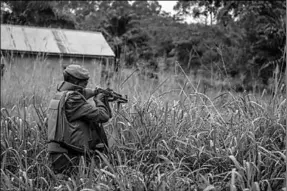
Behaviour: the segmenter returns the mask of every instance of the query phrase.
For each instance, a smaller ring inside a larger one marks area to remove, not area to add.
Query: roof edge
[[[91,58],[108,57],[113,58],[116,56],[106,55],[99,55],[83,54],[74,54],[58,53],[54,53],[50,52],[50,53],[45,52],[25,51],[13,50],[5,49],[1,49],[1,54],[3,50],[3,52],[13,52],[19,54],[23,53],[26,54],[31,54],[35,55],[38,54],[42,54],[46,56],[51,56],[68,57],[82,57]]]
[[[41,29],[59,30],[68,31],[78,32],[91,33],[98,33],[102,34],[102,32],[100,31],[88,31],[76,29],[67,29],[59,28],[55,28],[49,27],[51,28],[46,27],[30,26],[26,25],[22,25],[8,24],[1,24],[1,26],[3,25],[7,26],[18,27],[24,27],[28,28]]]

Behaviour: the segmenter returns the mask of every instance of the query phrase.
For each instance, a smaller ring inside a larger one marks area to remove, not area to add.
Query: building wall
[[[34,70],[35,66],[42,66],[46,68],[44,69],[51,70],[58,70],[56,71],[62,70],[67,66],[71,64],[77,64],[82,65],[89,70],[91,75],[95,81],[94,83],[98,83],[99,80],[103,86],[108,81],[111,76],[113,76],[114,66],[114,58],[107,58],[103,57],[101,58],[69,57],[62,57],[58,55],[48,56],[44,55],[18,54],[14,54],[10,52],[4,52],[6,53],[1,52],[1,64],[3,64],[7,67],[12,64],[13,66],[17,65],[21,71],[21,68]]]
[[[2,52],[1,50],[1,63],[4,62],[4,64],[14,64],[35,63],[41,63],[52,67],[58,65],[64,68],[65,67],[71,64],[75,64],[84,65],[87,67],[92,67],[96,65],[103,65],[103,67],[113,67],[113,58],[103,57],[99,58],[79,57],[71,57],[65,56],[65,57],[58,55],[49,55],[49,56],[42,54],[29,54],[21,53],[23,54],[18,53],[16,54],[12,52]]]

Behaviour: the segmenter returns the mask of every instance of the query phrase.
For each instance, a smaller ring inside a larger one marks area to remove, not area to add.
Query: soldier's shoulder
[[[73,101],[85,101],[85,97],[84,99],[83,95],[76,91],[68,91],[66,96],[66,100]]]

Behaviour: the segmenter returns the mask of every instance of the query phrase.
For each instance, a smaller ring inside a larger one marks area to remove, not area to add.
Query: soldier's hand
[[[111,110],[108,100],[108,96],[103,93],[101,93],[97,94],[94,98],[94,99],[96,106],[104,106],[107,110],[109,112],[110,118],[112,115]]]
[[[107,97],[104,93],[100,93],[96,95],[94,99],[97,100],[104,102],[106,102],[104,101],[108,98]]]

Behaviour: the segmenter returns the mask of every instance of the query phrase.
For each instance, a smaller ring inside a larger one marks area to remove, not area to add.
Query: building
[[[1,57],[4,57],[8,59],[13,63],[23,62],[24,60],[28,61],[36,58],[50,64],[60,64],[64,67],[75,62],[79,64],[90,65],[104,63],[104,65],[114,65],[115,55],[111,48],[108,44],[101,32],[91,32],[85,31],[50,28],[44,28],[25,26],[1,24]]]

